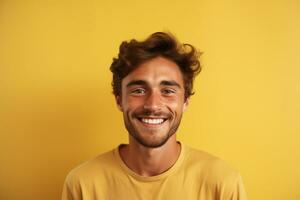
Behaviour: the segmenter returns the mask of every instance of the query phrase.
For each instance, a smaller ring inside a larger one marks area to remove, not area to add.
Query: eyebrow
[[[181,88],[180,84],[176,83],[178,82],[172,81],[164,80],[162,81],[161,81],[160,85],[165,86],[175,86],[179,88]],[[147,82],[143,80],[132,80],[134,81],[131,81],[125,86],[128,87],[136,85],[147,85]]]
[[[136,85],[147,85],[146,81],[142,80],[132,80],[134,81],[131,81],[125,86],[128,87]]]
[[[176,83],[178,82],[172,81],[167,81],[165,80],[161,82],[160,85],[167,86],[175,86],[179,88],[181,88],[180,84]]]

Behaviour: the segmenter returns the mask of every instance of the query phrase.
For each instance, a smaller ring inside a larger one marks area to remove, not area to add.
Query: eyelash
[[[175,90],[169,89],[164,89],[162,92],[165,94],[169,95],[170,94],[174,94],[175,92]]]
[[[146,93],[146,89],[141,88],[137,88],[139,89],[136,89],[131,92],[132,94],[141,95]],[[163,89],[162,92],[164,95],[170,95],[175,93],[176,91],[172,89]]]
[[[146,93],[146,90],[141,88],[139,88],[134,90],[130,93],[137,94],[142,94]],[[144,92],[141,92],[142,91]]]

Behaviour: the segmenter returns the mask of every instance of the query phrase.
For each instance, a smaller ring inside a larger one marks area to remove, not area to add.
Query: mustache
[[[168,112],[158,111],[146,109],[144,109],[133,113],[133,117],[139,118],[144,117],[155,117],[170,118],[172,115]]]

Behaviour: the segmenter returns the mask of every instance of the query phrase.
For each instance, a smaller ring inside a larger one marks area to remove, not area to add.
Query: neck
[[[153,176],[158,175],[166,171],[174,165],[178,158],[180,154],[181,148],[180,143],[176,142],[175,133],[163,146],[156,148],[148,148],[135,142],[130,139],[129,141],[129,145],[123,146],[120,150],[120,155],[122,159],[128,167],[136,173],[142,176]]]

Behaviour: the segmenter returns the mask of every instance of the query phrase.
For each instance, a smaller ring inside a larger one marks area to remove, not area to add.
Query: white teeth
[[[165,120],[161,119],[150,119],[142,118],[142,120],[141,118],[142,122],[149,124],[160,124]]]

